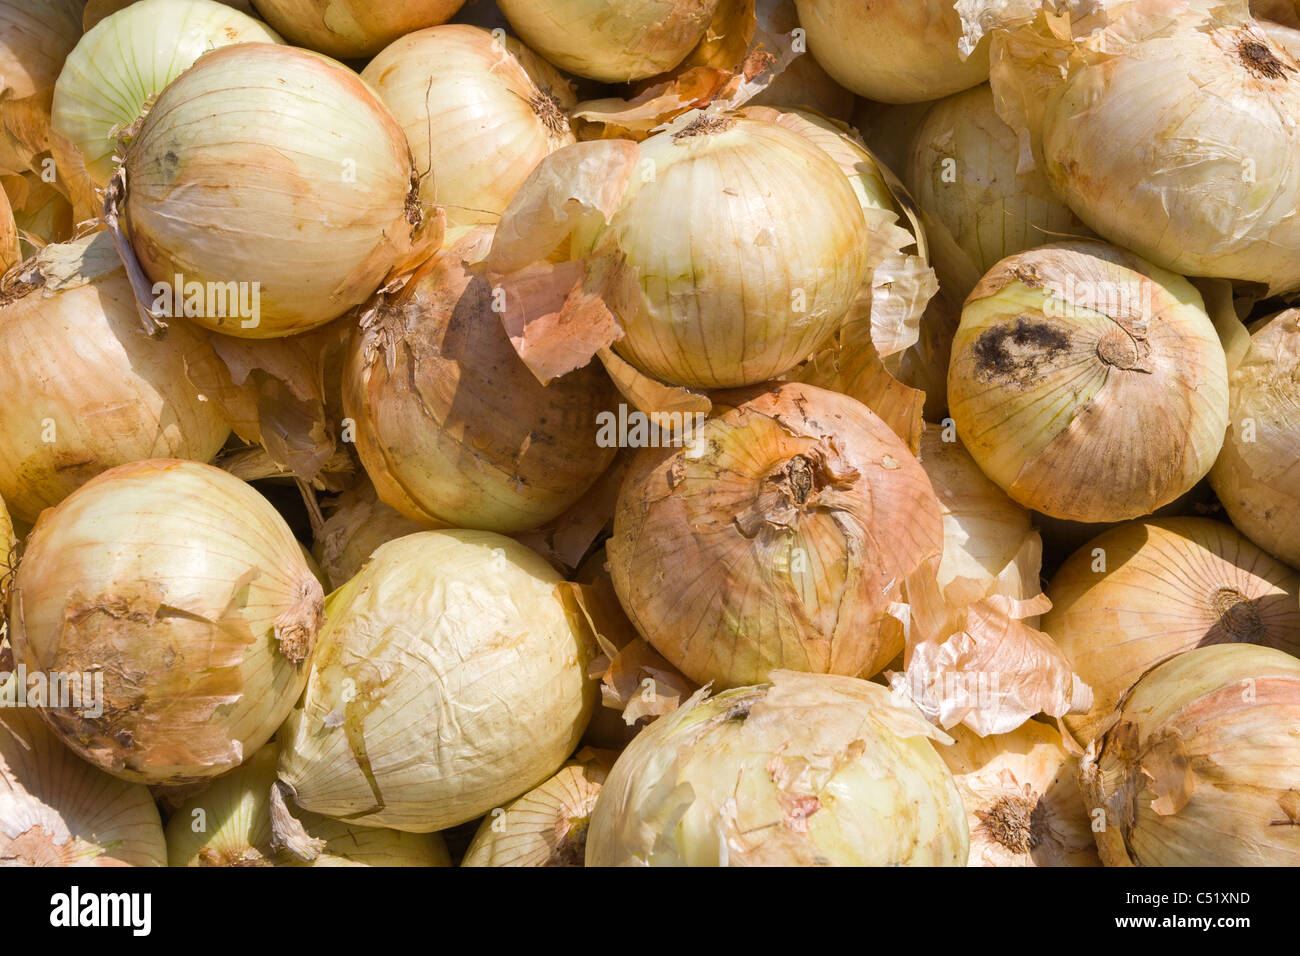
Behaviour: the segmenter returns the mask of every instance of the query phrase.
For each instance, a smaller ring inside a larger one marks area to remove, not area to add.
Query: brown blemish
[[[1048,364],[1068,349],[1070,343],[1067,335],[1060,330],[1022,315],[1012,325],[1003,325],[987,329],[976,339],[974,351],[977,370],[982,382],[1000,381],[1022,388],[1028,387],[1036,378],[1041,367]]]
[[[1256,77],[1275,80],[1286,79],[1288,72],[1295,72],[1294,68],[1290,67],[1277,57],[1268,45],[1252,35],[1247,34],[1240,39],[1236,51],[1237,59]]]
[[[731,129],[736,125],[736,121],[731,118],[706,115],[702,115],[672,136],[674,143],[694,137],[712,135],[724,132]]]
[[[1015,853],[1028,854],[1042,842],[1047,827],[1046,812],[1041,800],[1020,794],[1003,795],[989,809],[975,811],[982,829],[998,844]]]
[[[568,120],[556,97],[545,91],[538,90],[530,100],[530,106],[543,124],[552,133],[558,136],[562,136],[568,133],[570,129]]]

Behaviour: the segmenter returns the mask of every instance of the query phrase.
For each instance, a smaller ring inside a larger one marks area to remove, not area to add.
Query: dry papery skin
[[[74,237],[75,225],[73,208],[64,195],[33,171],[21,174],[0,177],[0,183],[11,205],[16,227],[22,243],[20,249],[39,250],[49,244],[69,242]]]
[[[382,500],[412,520],[429,527],[449,525],[512,533],[539,527],[578,501],[612,462],[617,449],[597,445],[598,415],[617,406],[618,394],[599,365],[588,366],[542,386],[519,357],[502,326],[489,280],[474,274],[466,263],[477,261],[493,239],[489,227],[476,227],[425,267],[395,295],[381,295],[363,310],[344,372],[344,409],[357,422],[356,449]]]
[[[364,59],[375,55],[390,43],[405,35],[424,28],[444,23],[457,13],[465,0],[256,0],[256,11],[291,43],[341,59]]]
[[[32,673],[103,674],[102,714],[86,715],[89,705],[41,708],[42,717],[79,756],[123,779],[154,784],[183,784],[214,776],[234,767],[275,732],[304,686],[321,619],[323,592],[284,520],[253,488],[219,469],[198,463],[162,460],[121,465],[90,481],[58,506],[43,513],[29,537],[9,601],[14,658]]]
[[[960,439],[984,471],[1021,505],[1057,518],[1089,522],[1114,521],[1147,515],[1189,490],[1208,472],[1221,447],[1228,417],[1227,358],[1200,294],[1189,282],[1115,247],[1096,242],[1070,242],[1040,247],[1003,260],[982,280],[967,301],[954,343],[948,382],[950,408]]]
[[[334,500],[320,532],[314,537],[313,554],[327,578],[331,591],[338,589],[359,572],[375,549],[391,540],[427,529],[379,500],[372,484],[364,477]]]
[[[81,0],[44,0],[40,2],[7,2],[0,6],[0,96],[6,103],[0,122],[0,174],[17,174],[39,167],[39,157],[49,148],[50,98],[65,58],[81,37]]]
[[[1092,742],[1132,685],[1151,668],[1192,648],[1225,643],[1252,643],[1276,648],[1300,655],[1300,576],[1250,543],[1230,525],[1202,518],[1172,518],[1121,525],[1088,542],[1066,561],[1047,587],[1053,606],[1042,623],[1094,691],[1094,706],[1085,714],[1065,716],[1064,723],[1082,746]]]
[[[902,648],[902,630],[889,611],[901,598],[901,582],[930,556],[937,558],[943,547],[938,501],[915,456],[876,415],[853,399],[811,386],[789,383],[717,395],[715,414],[683,449],[647,449],[637,458],[621,492],[614,536],[606,545],[614,584],[631,621],[658,651],[695,683],[732,687],[764,680],[773,669],[795,666],[802,670],[853,675],[878,673]]]
[[[1095,835],[1103,864],[1110,866],[1296,866],[1300,861],[1300,746],[1295,729],[1300,722],[1300,660],[1279,650],[1240,643],[1193,649],[1154,668],[1131,690],[1104,733],[1090,745],[1081,762],[1081,786],[1090,812],[1104,809],[1106,826]]]

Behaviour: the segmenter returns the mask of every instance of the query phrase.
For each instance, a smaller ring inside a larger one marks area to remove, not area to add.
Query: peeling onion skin
[[[498,7],[524,42],[556,66],[572,74],[610,83],[629,82],[667,72],[682,62],[704,36],[719,0],[497,0]]]
[[[182,804],[170,817],[166,830],[169,865],[197,867],[355,867],[359,866],[450,867],[450,859],[443,838],[437,834],[412,834],[388,829],[351,826],[344,822],[311,814],[301,814],[309,835],[326,843],[318,857],[307,864],[286,851],[273,849],[269,792],[276,779],[277,753],[275,744],[267,744],[241,766],[214,780],[206,790]]]
[[[954,342],[948,377],[948,403],[961,440],[981,468],[1019,504],[1056,518],[1085,522],[1113,522],[1147,515],[1191,489],[1209,471],[1222,446],[1228,419],[1227,358],[1200,295],[1190,283],[1125,251],[1098,241],[1052,244],[1012,256],[995,266],[968,298]]]
[[[907,705],[899,705],[884,687],[852,678],[779,671],[770,685],[734,689],[705,700],[703,691],[638,735],[618,758],[596,802],[587,842],[587,866],[653,866],[966,865],[969,845],[966,817],[955,783],[931,741],[949,740]]]
[[[142,334],[133,291],[109,238],[101,233],[72,243],[47,247],[0,287],[0,395],[0,491],[15,517],[29,523],[95,476],[117,465],[152,458],[182,458],[208,462],[221,449],[231,430],[214,402],[204,400],[189,375],[216,380],[224,369],[211,346],[199,331],[177,322],[165,339],[153,342]]]
[[[490,32],[469,25],[449,24],[406,35],[384,49],[360,75],[375,88],[403,127],[419,170],[431,172],[421,185],[421,201],[445,205],[449,226],[497,222],[515,192],[542,158],[576,141],[566,114],[578,104],[570,83],[556,70],[513,38],[505,37],[504,48]]]
[[[508,534],[537,528],[577,502],[612,462],[618,449],[597,446],[598,415],[617,406],[619,395],[598,362],[542,386],[516,353],[495,311],[490,281],[474,275],[464,263],[481,257],[491,240],[491,230],[477,226],[440,255],[427,274],[419,275],[398,295],[369,304],[349,345],[343,385],[345,413],[356,421],[356,450],[382,501],[425,527],[455,526]]]
[[[312,552],[327,580],[330,591],[340,588],[359,572],[374,551],[382,544],[426,529],[379,500],[372,484],[363,479],[358,485],[339,496],[314,541]]]
[[[1295,731],[1300,722],[1300,660],[1278,650],[1247,645],[1224,645],[1191,650],[1149,672],[1132,690],[1109,729],[1085,752],[1080,771],[1086,805],[1105,810],[1106,828],[1095,835],[1102,860],[1108,866],[1300,866],[1300,742]]]
[[[1300,391],[1300,310],[1290,310],[1254,325],[1249,350],[1230,375],[1230,420],[1224,447],[1210,474],[1210,482],[1234,526],[1259,546],[1293,567],[1300,567],[1300,540],[1295,532],[1300,521]]]
[[[322,56],[287,46],[245,42],[206,53],[159,96],[127,150],[127,218],[136,255],[151,280],[171,284],[178,273],[188,282],[241,283],[259,283],[260,323],[246,329],[240,317],[203,316],[191,320],[220,332],[244,338],[275,338],[324,326],[373,294],[389,272],[427,242],[425,214],[414,201],[418,176],[403,130],[377,95],[351,70]],[[318,144],[304,153],[302,143]]]
[[[0,707],[0,866],[166,866],[167,850],[158,809],[146,787],[111,777],[72,754],[44,725],[32,708]],[[16,676],[10,676],[8,691],[0,684],[0,696],[15,692]]]
[[[1121,525],[1088,542],[1059,568],[1047,589],[1053,605],[1041,624],[1065,652],[1079,677],[1092,687],[1095,701],[1089,713],[1064,716],[1065,725],[1083,747],[1092,741],[1132,685],[1155,665],[1197,647],[1226,643],[1252,643],[1300,654],[1300,575],[1260,550],[1229,525],[1203,518],[1172,518]],[[1093,570],[1104,559],[1106,572]]]
[[[1101,866],[1078,782],[1078,758],[1068,753],[1056,728],[1032,719],[1013,732],[981,738],[961,724],[946,731],[955,739],[952,745],[935,748],[952,773],[967,813],[971,844],[969,867]]]
[[[562,579],[541,557],[511,539],[484,531],[425,531],[379,547],[361,573],[331,597],[321,643],[304,695],[280,732],[279,776],[300,808],[362,826],[381,826],[419,834],[466,823],[543,782],[560,768],[576,746],[596,706],[597,688],[585,671],[597,652],[578,610],[565,608],[557,589]]]
[[[985,38],[966,61],[961,59],[958,47],[963,25],[950,0],[885,0],[867,5],[859,0],[796,0],[801,25],[807,32],[809,48],[825,71],[844,87],[863,97],[883,103],[902,104],[936,100],[986,81],[989,76],[989,41]]]
[[[126,780],[164,786],[196,782],[231,769],[272,736],[303,689],[320,619],[324,594],[284,520],[254,489],[220,469],[191,462],[156,460],[123,465],[98,476],[42,516],[29,536],[10,597],[13,657],[33,674],[103,672],[103,714],[83,717],[83,707],[41,709],[41,717],[73,751],[96,766]]]
[[[904,578],[944,548],[940,508],[928,478],[902,441],[871,411],[849,397],[811,386],[790,383],[716,395],[714,414],[685,449],[645,449],[635,461],[621,491],[608,556],[613,583],[630,620],[656,649],[694,683],[726,688],[764,681],[774,668],[871,677],[902,650],[902,631],[886,612]]]
[[[15,174],[33,170],[40,171],[39,156],[49,145],[50,99],[65,58],[81,37],[82,0],[0,0],[0,96],[5,102],[6,118],[0,129],[0,174]]]
[[[866,277],[868,232],[858,196],[834,160],[804,136],[766,121],[728,115],[683,122],[640,143],[639,169],[607,227],[590,224],[574,233],[574,253],[612,257],[617,274],[609,302],[625,334],[613,347],[627,361],[658,381],[700,389],[740,387],[775,379],[808,357],[838,326],[855,301]]]
[[[394,40],[420,29],[444,23],[453,17],[465,0],[256,0],[256,9],[269,24],[293,44],[340,59],[363,59],[373,56]]]

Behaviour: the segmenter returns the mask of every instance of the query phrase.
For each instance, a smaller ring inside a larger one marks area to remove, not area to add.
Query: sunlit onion
[[[191,383],[191,376],[216,377],[221,364],[209,343],[195,330],[178,325],[164,341],[150,341],[141,331],[130,284],[108,234],[99,233],[68,244],[49,246],[7,277],[0,291],[0,391],[0,492],[17,518],[30,522],[94,476],[114,466],[148,458],[167,457],[207,461],[219,451],[230,431],[216,406]]]
[[[39,158],[49,147],[51,97],[65,58],[81,37],[82,0],[0,0],[0,169],[0,173],[10,174],[39,169]]]
[[[1080,677],[1094,689],[1094,705],[1086,714],[1065,716],[1064,723],[1082,746],[1090,742],[1132,685],[1153,666],[1195,647],[1224,643],[1253,643],[1300,653],[1300,576],[1258,549],[1228,525],[1202,518],[1174,518],[1120,525],[1089,542],[1067,560],[1053,577],[1047,592],[1054,605],[1041,624],[1067,654]]]
[[[1200,295],[1190,283],[1123,250],[1096,241],[1048,245],[1002,260],[979,284],[967,301],[953,345],[947,395],[960,439],[984,471],[1018,503],[1051,516],[1078,521],[1115,521],[1149,514],[1193,487],[1209,470],[1222,445],[1228,417],[1226,356]]]
[[[256,0],[256,9],[275,29],[293,44],[343,59],[358,59],[370,57],[401,36],[428,27],[444,23],[458,11],[465,0]]]

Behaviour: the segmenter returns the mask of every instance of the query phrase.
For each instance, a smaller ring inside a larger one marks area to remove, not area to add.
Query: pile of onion
[[[487,278],[475,275],[467,264],[481,260],[493,238],[489,227],[475,227],[421,270],[399,292],[380,296],[367,306],[350,344],[343,385],[345,413],[356,422],[356,449],[381,499],[412,520],[430,527],[451,525],[510,534],[534,528],[556,517],[580,499],[612,461],[617,449],[597,445],[598,415],[615,407],[619,396],[600,365],[591,365],[542,386],[517,354],[494,307],[494,292]]]
[[[965,811],[953,779],[932,743],[950,740],[907,705],[897,703],[884,687],[852,678],[779,671],[767,685],[734,689],[707,699],[704,690],[639,734],[618,758],[598,797],[588,833],[586,860],[588,866],[872,865],[966,865],[969,845]]]
[[[304,813],[301,821],[312,837],[325,843],[321,853],[308,864],[272,842],[270,791],[276,779],[277,755],[275,744],[267,744],[236,769],[220,777],[173,812],[166,829],[169,866],[319,866],[447,867],[451,864],[443,838],[437,834],[413,834],[389,829],[352,826],[338,820]]]
[[[230,314],[234,309],[212,311],[210,302],[189,319],[219,331],[248,338],[278,337],[321,326],[369,297],[390,272],[440,237],[440,220],[425,213],[418,201],[418,173],[400,125],[369,86],[345,66],[304,50],[264,43],[243,43],[209,52],[163,90],[125,151],[126,217],[132,246],[151,282],[172,285],[177,277],[206,285],[238,283],[241,300],[257,294],[257,315]],[[137,295],[148,303],[156,296],[145,282]]]
[[[341,59],[360,59],[372,56],[396,39],[417,30],[444,23],[457,13],[465,0],[256,0],[256,9],[273,27],[291,43]]]
[[[939,505],[925,472],[903,442],[873,412],[851,398],[812,386],[788,383],[717,395],[714,414],[683,448],[647,449],[639,454],[621,489],[608,556],[614,585],[630,620],[659,652],[693,682],[724,688],[760,682],[776,669],[873,676],[903,649],[903,635],[894,617],[904,579],[944,548]]]
[[[1157,664],[1198,646],[1225,643],[1257,643],[1300,655],[1300,575],[1261,551],[1230,526],[1204,518],[1171,518],[1120,525],[1087,543],[1060,567],[1047,589],[1054,607],[1043,619],[1043,629],[1050,633],[1094,692],[1093,708],[1085,714],[1067,715],[1063,721],[1082,746],[1090,742],[1136,680]]]
[[[425,531],[380,546],[360,574],[332,595],[326,609],[327,621],[304,695],[279,735],[279,781],[273,794],[273,822],[278,838],[301,857],[311,858],[315,843],[293,823],[287,795],[305,810],[346,820],[351,824],[426,833],[465,823],[538,785],[557,771],[574,750],[593,712],[597,687],[585,672],[595,653],[594,642],[577,609],[566,603],[559,576],[544,559],[511,539],[484,531]]]
[[[1300,431],[1295,427],[1300,415],[1300,312],[1294,308],[1253,325],[1249,350],[1233,368],[1229,379],[1230,409],[1229,426],[1223,449],[1211,472],[1210,481],[1233,525],[1258,545],[1294,567],[1300,567],[1300,541],[1292,530],[1300,519]]]
[[[429,173],[422,182],[420,200],[445,207],[449,224],[494,223],[524,180],[543,157],[575,141],[566,114],[577,104],[570,83],[556,70],[513,38],[498,38],[485,29],[452,23],[405,35],[374,58],[360,76],[377,91],[405,131],[419,171]]]
[[[0,290],[0,421],[0,492],[17,518],[33,523],[43,509],[57,504],[90,478],[117,465],[148,458],[182,458],[207,461],[219,451],[231,430],[217,407],[192,382],[219,380],[223,366],[203,334],[180,322],[162,342],[142,336],[131,284],[107,233],[97,233],[68,244],[50,245],[5,278]]]
[[[111,777],[75,756],[45,727],[33,708],[17,707],[0,705],[0,866],[166,866],[168,856],[159,814],[147,787]],[[17,674],[0,683],[0,702],[17,695]]]
[[[1057,518],[1087,522],[1117,521],[1147,515],[1191,489],[1210,469],[1221,448],[1228,419],[1227,359],[1201,296],[1189,282],[1116,247],[1092,241],[1049,245],[1013,256],[997,264],[968,298],[953,345],[947,396],[960,439],[983,470],[1018,503]]]
[[[1081,767],[1082,786],[1087,807],[1105,811],[1105,828],[1095,833],[1101,859],[1107,866],[1300,866],[1300,741],[1295,730],[1300,720],[1300,660],[1274,648],[1231,644],[1192,650],[1160,665],[1141,679],[1126,698],[1111,725],[1086,752]]]
[[[10,597],[11,641],[15,661],[32,673],[74,675],[103,674],[103,700],[42,708],[41,716],[79,756],[122,779],[153,784],[181,784],[215,776],[234,767],[270,738],[303,690],[320,620],[324,593],[281,515],[251,487],[224,471],[199,463],[161,460],[124,465],[99,475],[41,517],[28,538]]]

